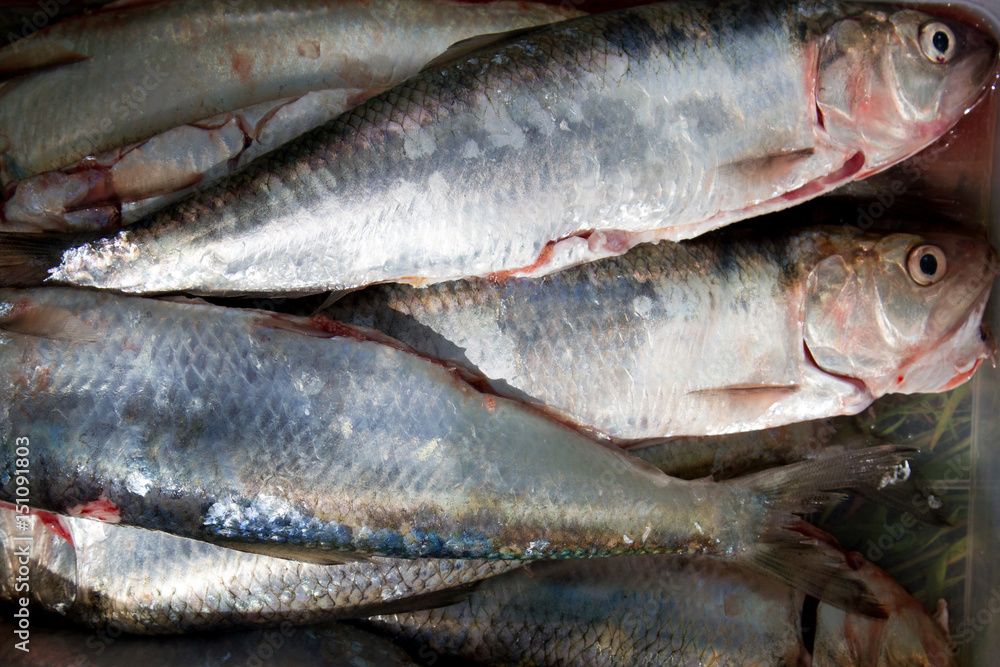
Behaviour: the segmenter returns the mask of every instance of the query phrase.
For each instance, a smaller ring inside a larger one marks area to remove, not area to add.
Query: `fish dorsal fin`
[[[59,40],[22,40],[29,43],[18,42],[0,50],[0,81],[39,71],[68,65],[88,59],[88,56],[73,49],[70,43]]]
[[[60,308],[35,304],[29,301],[15,302],[0,302],[0,330],[53,340],[73,342],[96,342],[101,338],[96,329],[86,323],[70,311]]]
[[[537,32],[547,28],[548,24],[544,24],[540,26],[534,26],[503,32],[483,34],[461,40],[453,44],[440,54],[425,65],[422,72],[436,69],[447,63],[458,60],[487,47],[496,46],[513,41],[523,36]]]

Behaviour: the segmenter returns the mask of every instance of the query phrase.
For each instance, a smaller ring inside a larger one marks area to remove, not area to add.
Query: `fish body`
[[[529,559],[659,551],[707,551],[726,558],[763,553],[782,542],[789,511],[803,511],[830,497],[816,490],[851,487],[856,478],[878,480],[902,460],[893,449],[762,473],[762,477],[722,484],[679,481],[510,400],[481,393],[444,367],[345,325],[252,311],[66,289],[2,292],[0,438],[7,453],[29,448],[31,507],[73,515],[95,517],[258,552],[323,562],[338,561],[352,554],[406,557]],[[14,504],[27,476],[17,468],[21,455],[0,458],[0,500]]]
[[[983,312],[998,268],[997,253],[983,240],[962,233],[866,234],[849,227],[818,227],[764,232],[758,229],[723,230],[681,243],[645,244],[626,253],[536,279],[454,281],[424,288],[387,284],[348,294],[325,311],[331,318],[378,329],[428,356],[463,365],[482,375],[496,392],[536,403],[564,419],[621,441],[740,432],[861,411],[882,394],[943,391],[963,383],[994,349],[981,330]],[[934,276],[926,276],[918,265],[925,254],[934,265]]]
[[[415,73],[452,43],[482,33],[502,32],[577,16],[580,12],[556,6],[502,1],[476,5],[438,0],[397,0],[368,4],[335,0],[276,3],[271,0],[254,0],[237,5],[199,2],[143,3],[139,7],[107,9],[61,22],[29,42],[0,49],[0,70],[52,58],[61,64],[0,85],[0,145],[0,184],[7,183],[0,230],[26,231],[107,229],[130,223],[177,200],[196,187],[203,187]],[[47,107],[46,115],[24,113],[27,105]],[[163,35],[151,45],[148,34]]]
[[[182,664],[203,667],[249,667],[265,664],[271,667],[298,667],[302,665],[321,667],[412,667],[416,665],[404,651],[383,638],[346,624],[332,623],[319,628],[294,627],[288,622],[276,630],[261,630],[165,638],[124,636],[112,629],[89,631],[55,626],[39,622],[32,623],[27,644],[22,645],[27,651],[21,649],[15,626],[6,616],[0,623],[0,661],[10,667],[136,667],[175,667]]]
[[[784,208],[899,161],[938,138],[981,96],[997,55],[993,38],[965,26],[914,12],[859,4],[776,2],[661,3],[573,19],[459,47],[418,74],[266,156],[218,184],[116,235],[99,238],[24,239],[0,236],[0,285],[29,286],[43,281],[146,293],[182,291],[198,294],[305,294],[390,281],[423,284],[469,276],[538,275],[626,250],[641,241],[686,238],[742,218]]]
[[[517,561],[425,559],[403,560],[378,558],[338,565],[320,565],[245,553],[163,533],[85,519],[39,513],[19,515],[30,524],[23,531],[14,510],[0,509],[0,599],[17,601],[23,594],[17,589],[18,576],[28,579],[31,610],[46,610],[78,624],[136,634],[151,635],[309,624],[378,613],[379,608],[423,598],[519,567]],[[19,574],[19,551],[28,544],[27,575]]]
[[[945,667],[956,664],[948,636],[918,603],[882,571],[857,556],[830,551],[830,558],[851,563],[857,577],[872,582],[890,612],[889,619],[868,619],[818,605],[815,638],[806,639],[802,630],[805,597],[785,586],[724,563],[694,556],[643,556],[529,565],[526,569],[483,582],[466,600],[444,608],[368,619],[365,624],[431,650],[493,665],[637,665],[771,667],[775,665],[899,667],[918,665]]]
[[[347,0],[242,0],[238,3],[183,2],[123,3],[55,23],[42,33],[0,49],[0,75],[13,78],[4,83],[0,97],[0,129],[4,148],[0,161],[0,182],[6,183],[70,165],[87,156],[92,156],[228,111],[324,89],[346,90],[345,100],[387,88],[414,73],[454,42],[480,33],[510,30],[575,16],[579,12],[529,3],[501,2],[474,5],[440,0],[398,0],[364,4]]]

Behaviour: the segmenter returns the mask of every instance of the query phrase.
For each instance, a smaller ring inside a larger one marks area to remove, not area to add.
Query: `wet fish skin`
[[[263,664],[273,667],[298,667],[305,664],[321,667],[414,667],[414,663],[404,651],[382,638],[346,624],[327,624],[320,628],[305,628],[283,625],[280,630],[264,630],[165,638],[120,636],[115,633],[87,631],[32,623],[28,653],[15,648],[18,640],[8,616],[4,615],[0,623],[0,661],[11,667],[166,667],[189,665],[200,667],[250,667]]]
[[[0,157],[0,184],[68,166],[81,159],[151,137],[175,127],[262,102],[301,95],[313,90],[343,88],[364,96],[405,79],[457,40],[485,32],[503,31],[579,15],[576,11],[530,3],[501,2],[475,5],[436,0],[394,0],[368,4],[345,0],[242,0],[237,4],[186,0],[179,2],[136,3],[132,6],[107,8],[61,21],[29,40],[0,49],[0,74],[9,76],[38,66],[43,70],[4,83],[0,97],[0,130],[5,148]],[[153,43],[147,36],[160,35]]]
[[[154,89],[147,104],[136,104],[127,128],[116,126],[100,145],[112,147],[100,153],[98,147],[77,162],[77,152],[58,134],[24,146],[16,142],[0,155],[0,185],[6,172],[24,173],[28,177],[5,188],[0,230],[34,232],[107,230],[132,223],[208,185],[305,132],[330,121],[360,102],[418,72],[421,66],[456,41],[482,33],[500,32],[568,18],[582,14],[567,7],[500,1],[484,5],[426,0],[396,0],[369,5],[337,1],[284,4],[257,0],[239,7],[239,13],[220,13],[213,4],[185,2],[115,13],[113,23],[99,14],[59,26],[57,42],[83,42],[90,58],[62,72],[41,72],[13,89],[10,100],[0,97],[0,123],[25,93],[41,104],[54,93],[62,105],[65,84],[91,83],[87,112],[98,114],[87,121],[99,122],[112,91],[151,55],[143,29],[177,22],[200,25],[201,31],[177,32],[156,47],[172,65],[162,70],[164,99],[179,85],[194,84],[189,96],[204,95],[195,109],[157,108]],[[266,43],[249,53],[272,52],[266,66],[251,55],[253,86],[225,68],[211,70],[211,84],[201,77],[195,84],[186,79],[184,68],[192,58],[202,65],[222,48],[230,58],[255,37]],[[231,101],[217,104],[255,103],[207,118],[191,116],[198,113],[215,113],[207,102],[218,95]],[[60,170],[34,173],[43,157],[43,165],[59,164]],[[299,37],[308,55],[287,48]],[[281,89],[305,94],[273,99]],[[86,124],[65,133],[87,135]],[[104,39],[95,43],[89,32],[101,33]],[[19,118],[18,122],[35,123],[38,118]],[[44,125],[31,136],[51,131]],[[339,87],[316,91],[325,84]],[[122,145],[129,136],[141,138]],[[105,94],[98,86],[113,87]],[[170,127],[167,122],[188,123]]]
[[[518,561],[425,559],[401,560],[380,558],[338,565],[320,565],[250,554],[158,532],[78,518],[48,515],[45,520],[58,528],[48,529],[33,515],[27,516],[31,529],[23,532],[16,523],[14,510],[0,509],[0,599],[20,599],[16,587],[18,572],[17,546],[27,543],[19,537],[31,537],[29,571],[31,608],[56,613],[75,623],[134,634],[151,635],[317,623],[378,613],[378,609],[406,601],[419,609],[421,603],[412,602],[519,567]]]
[[[0,443],[10,452],[19,436],[31,439],[32,506],[59,513],[93,516],[248,550],[324,562],[355,554],[407,557],[533,559],[658,551],[707,551],[726,557],[756,557],[782,545],[788,514],[831,499],[817,490],[849,487],[858,478],[882,479],[906,454],[887,450],[765,473],[756,479],[723,484],[681,482],[509,400],[480,393],[442,366],[329,321],[289,318],[270,313],[67,289],[0,292],[4,312],[0,350]],[[0,460],[0,501],[16,502],[17,471],[12,457]]]
[[[426,355],[461,364],[484,376],[496,392],[536,403],[566,419],[623,442],[670,436],[725,434],[861,411],[882,394],[942,391],[961,384],[994,349],[981,333],[982,315],[998,265],[997,254],[985,240],[964,233],[868,234],[843,226],[767,230],[749,226],[723,230],[678,244],[644,244],[624,254],[537,279],[465,280],[418,288],[386,283],[348,294],[324,311],[330,318],[378,329]],[[942,249],[942,276],[932,285],[918,285],[906,265],[910,254],[925,246]]]
[[[8,187],[0,216],[0,229],[16,232],[57,232],[107,230],[130,224],[179,200],[309,130],[335,118],[365,97],[364,91],[338,89],[310,92],[302,96],[265,102],[171,129],[150,138],[94,156],[60,170],[37,174]]]
[[[804,597],[786,587],[728,564],[697,556],[640,556],[555,563],[532,563],[522,570],[483,582],[466,600],[440,609],[376,617],[364,623],[397,639],[491,665],[565,665],[588,666],[639,665],[765,667],[792,665],[820,667],[863,665],[878,667],[948,667],[957,664],[948,637],[926,611],[885,573],[856,556],[830,549],[830,558],[855,566],[857,578],[872,582],[885,606],[892,610],[888,620],[867,619],[835,610],[820,602],[812,657],[802,635],[801,624]]]
[[[0,237],[0,285],[29,286],[43,281],[146,293],[182,291],[198,294],[305,294],[389,281],[425,283],[476,275],[539,274],[621,252],[642,241],[686,238],[742,218],[784,208],[904,158],[933,141],[980,97],[996,58],[996,43],[971,28],[946,21],[965,48],[950,61],[932,68],[909,35],[930,17],[906,10],[779,0],[762,4],[671,2],[576,19],[532,30],[428,69],[251,165],[227,180],[113,237],[46,240]],[[829,127],[818,120],[817,89],[830,98],[839,89],[892,88],[857,115],[850,99],[829,99]],[[862,53],[833,51],[827,33],[847,22],[872,40]],[[837,109],[874,133],[842,132]],[[898,87],[865,78],[872,72],[891,72]],[[881,132],[886,122],[906,126],[907,137]],[[936,114],[900,117],[900,108],[925,110],[930,104]],[[908,105],[912,81],[921,103]]]

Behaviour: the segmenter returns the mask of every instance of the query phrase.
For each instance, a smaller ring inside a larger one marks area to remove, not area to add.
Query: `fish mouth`
[[[942,392],[949,391],[960,386],[970,379],[978,369],[984,359],[977,359],[973,364],[971,369],[966,371],[957,373],[953,378],[938,390]]]
[[[985,93],[1000,75],[998,68],[998,57],[1000,50],[997,40],[985,32],[967,27],[962,31],[965,48],[970,53],[964,60],[957,64],[951,77],[950,84],[942,96],[941,106],[948,114],[967,113],[986,97]]]
[[[938,393],[955,389],[971,379],[984,360],[995,356],[997,344],[990,330],[982,321],[993,282],[989,281],[981,289],[978,295],[951,329],[935,343],[936,350],[929,354],[925,352],[918,354],[912,362],[903,366],[892,390],[901,393]],[[943,372],[933,372],[936,367],[943,369],[950,366],[952,372],[946,376]]]

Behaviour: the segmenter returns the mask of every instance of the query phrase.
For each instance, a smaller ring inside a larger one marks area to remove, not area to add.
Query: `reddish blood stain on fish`
[[[236,51],[233,49],[228,49],[230,56],[232,69],[239,77],[243,83],[249,84],[252,78],[252,73],[254,61],[253,55],[249,53]]]
[[[120,523],[121,519],[119,508],[102,494],[97,500],[90,501],[69,508],[65,511],[71,516],[78,517],[85,517],[109,523],[115,524]]]
[[[321,51],[321,47],[319,42],[315,40],[309,40],[298,43],[298,51],[299,55],[308,59],[317,59],[320,55]]]

